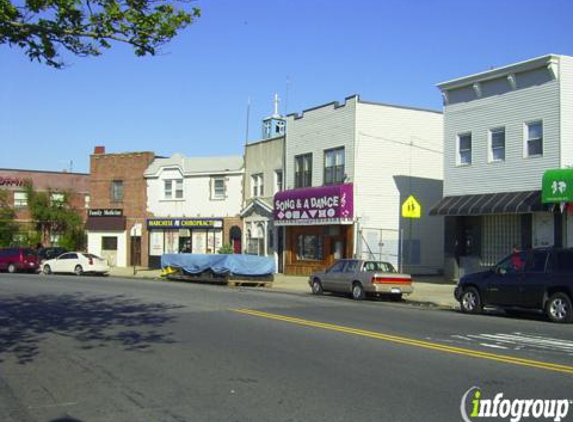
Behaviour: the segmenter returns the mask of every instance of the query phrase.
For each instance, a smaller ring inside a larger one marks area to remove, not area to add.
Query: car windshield
[[[386,262],[370,261],[366,261],[364,264],[363,271],[368,272],[384,272],[395,273],[396,271],[392,264]]]
[[[24,249],[23,251],[23,255],[26,256],[37,256],[36,252],[34,250],[30,249]]]

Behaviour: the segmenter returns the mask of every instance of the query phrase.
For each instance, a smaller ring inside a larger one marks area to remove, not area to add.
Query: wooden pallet
[[[265,281],[245,280],[229,280],[227,284],[231,287],[263,287],[268,288],[272,287],[272,281]]]

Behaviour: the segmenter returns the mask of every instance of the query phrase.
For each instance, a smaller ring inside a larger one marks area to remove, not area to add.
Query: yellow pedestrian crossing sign
[[[402,218],[421,218],[421,213],[422,209],[421,206],[417,200],[413,195],[410,195],[402,205]]]

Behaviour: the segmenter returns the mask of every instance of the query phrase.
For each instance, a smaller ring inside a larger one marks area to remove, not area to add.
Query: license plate
[[[391,288],[391,293],[395,294],[399,294],[402,293],[400,288]]]

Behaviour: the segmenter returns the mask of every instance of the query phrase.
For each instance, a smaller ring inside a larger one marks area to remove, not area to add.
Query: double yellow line
[[[525,359],[499,354],[485,352],[463,348],[450,346],[432,342],[422,341],[400,336],[396,336],[382,333],[320,322],[248,309],[234,309],[232,311],[237,313],[305,326],[317,328],[375,339],[387,341],[394,343],[471,357],[495,361],[505,363],[530,367],[568,374],[573,374],[573,366],[563,365],[540,361]]]

